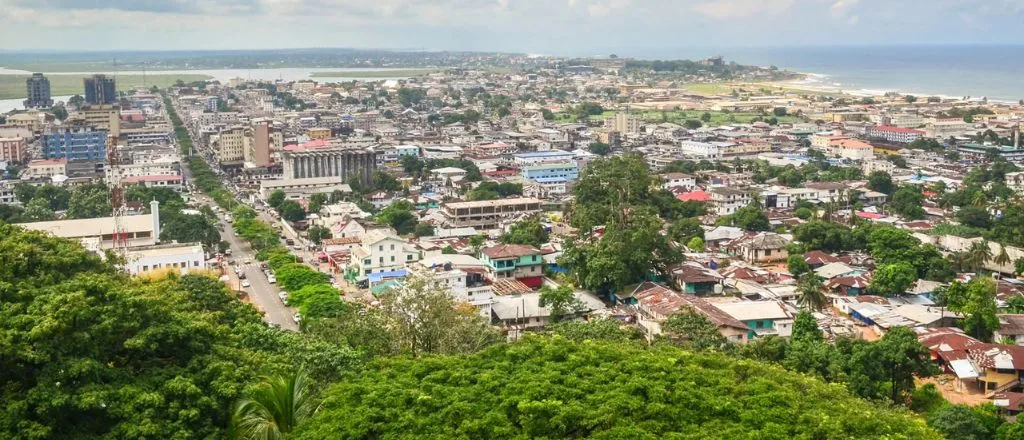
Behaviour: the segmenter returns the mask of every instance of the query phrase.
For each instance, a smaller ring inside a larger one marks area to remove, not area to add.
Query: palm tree
[[[965,272],[970,270],[970,265],[968,253],[964,251],[952,252],[954,253],[949,254],[948,259],[954,268],[958,272]]]
[[[981,191],[976,191],[971,200],[971,205],[975,207],[984,207],[988,202],[987,196]]]
[[[806,310],[813,311],[819,311],[823,309],[827,306],[828,300],[822,290],[822,282],[815,273],[811,272],[801,276],[798,285],[798,290],[799,296],[797,304]]]
[[[967,261],[970,267],[976,272],[983,267],[985,263],[992,259],[993,256],[987,240],[981,240],[972,244],[967,251]]]
[[[231,415],[231,430],[233,438],[243,440],[277,440],[285,438],[299,425],[313,415],[317,409],[310,391],[310,385],[304,371],[300,370],[293,375],[287,376],[262,377],[250,397],[242,399],[235,403]]]
[[[993,260],[995,264],[1001,267],[1005,266],[1011,263],[1011,259],[1008,254],[1006,250],[1005,245],[1000,244],[1000,251],[998,255],[997,254]]]

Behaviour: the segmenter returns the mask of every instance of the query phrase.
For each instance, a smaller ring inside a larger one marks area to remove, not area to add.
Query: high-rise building
[[[271,131],[269,121],[265,120],[257,120],[252,123],[251,128],[246,130],[244,160],[258,167],[270,166],[271,162],[270,158],[271,154]]]
[[[49,108],[53,106],[53,101],[51,97],[51,92],[49,79],[45,77],[42,73],[34,73],[31,77],[26,80],[27,94],[27,98],[24,102],[25,108]]]
[[[113,104],[117,101],[115,80],[99,74],[84,79],[85,99],[85,103],[94,105],[105,104]]]

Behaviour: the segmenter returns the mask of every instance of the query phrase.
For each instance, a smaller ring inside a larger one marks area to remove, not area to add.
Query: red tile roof
[[[531,255],[538,255],[542,252],[532,246],[511,244],[504,244],[484,249],[482,253],[491,259],[497,259],[514,258]]]
[[[892,126],[877,126],[872,128],[873,130],[880,131],[884,131],[898,133],[911,133],[924,134],[924,132],[919,130],[912,129]]]
[[[677,196],[677,199],[684,202],[688,201],[707,202],[711,200],[711,195],[706,192],[702,190],[695,190],[697,191],[688,192]]]

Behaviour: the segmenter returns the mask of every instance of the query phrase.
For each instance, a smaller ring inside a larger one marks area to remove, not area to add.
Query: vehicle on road
[[[284,291],[280,291],[278,295],[280,300],[281,300],[284,305],[288,305],[288,293]]]
[[[293,246],[295,244],[294,240],[289,238],[285,240],[287,245],[289,246]]]
[[[225,255],[229,255],[228,256],[232,255],[232,251],[230,248],[225,250]]]
[[[266,278],[268,279],[268,283],[273,284],[277,283],[276,282],[276,278],[274,275],[270,275]]]
[[[296,313],[293,317],[293,321],[297,324],[301,322],[302,318],[301,313]]]
[[[252,285],[251,284],[248,280],[243,279],[241,282],[241,287],[244,288],[248,288]]]
[[[246,260],[245,258],[244,264],[246,264],[247,265],[252,263],[252,260],[247,258]]]
[[[245,272],[240,269],[239,268],[236,272],[236,274],[240,280],[244,280],[247,278]]]

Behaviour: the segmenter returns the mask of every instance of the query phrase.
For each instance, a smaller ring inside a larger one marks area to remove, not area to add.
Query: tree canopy
[[[533,337],[513,345],[499,345],[473,355],[389,359],[330,388],[319,412],[296,432],[296,439],[400,437],[414,431],[419,436],[443,438],[599,438],[777,438],[866,439],[889,438],[941,439],[921,420],[902,410],[880,409],[852,397],[844,388],[774,367],[733,360],[717,354],[698,354],[667,346],[650,349],[635,344],[588,340],[576,342],[557,337]]]

